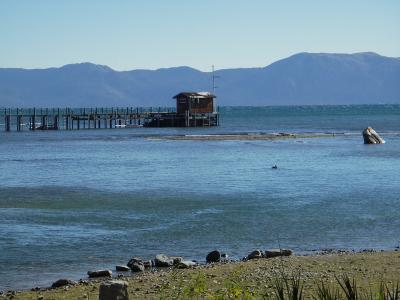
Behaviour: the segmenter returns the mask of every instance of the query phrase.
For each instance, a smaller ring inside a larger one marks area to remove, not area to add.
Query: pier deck
[[[0,128],[3,126],[5,131],[43,130],[69,130],[92,129],[119,128],[150,127],[194,127],[215,126],[219,125],[219,112],[205,113],[177,113],[174,108],[149,108],[127,107],[125,108],[28,108],[30,109],[6,108],[0,109],[0,120],[4,120],[4,124],[0,124]]]

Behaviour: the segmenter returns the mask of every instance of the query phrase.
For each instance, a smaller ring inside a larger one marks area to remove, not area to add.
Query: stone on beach
[[[88,273],[87,273],[89,277],[89,278],[102,277],[111,277],[112,275],[112,271],[110,270],[97,270],[95,271],[88,271]]]
[[[247,257],[248,260],[262,258],[263,256],[263,254],[261,250],[257,249],[257,250],[252,251]]]
[[[160,254],[156,256],[154,262],[156,267],[170,267],[174,265],[174,259],[167,256],[168,255],[162,254]]]
[[[221,260],[221,254],[218,250],[214,250],[209,253],[208,254],[206,257],[206,261],[207,263],[218,262]]]
[[[144,271],[145,267],[144,267],[143,263],[134,263],[132,264],[131,264],[130,268],[132,272],[140,272]]]
[[[117,265],[116,267],[116,271],[123,272],[130,271],[130,267],[123,265]]]
[[[169,258],[173,260],[173,265],[176,265],[183,261],[183,257],[171,257]]]
[[[288,249],[269,249],[271,250],[266,250],[264,253],[264,257],[266,258],[270,258],[282,256],[288,256],[292,255],[292,250]]]
[[[184,269],[193,267],[197,266],[197,263],[193,261],[181,260],[183,261],[181,261],[177,264],[175,266],[180,269]]]
[[[145,268],[150,268],[154,265],[153,264],[152,260],[145,260],[147,261],[143,261],[143,264]]]
[[[368,127],[364,129],[362,135],[363,133],[364,144],[384,144],[385,142],[379,135],[375,130],[370,127]]]
[[[142,259],[141,259],[137,257],[134,257],[128,262],[127,266],[131,269],[132,272],[139,272],[144,271],[145,268]]]
[[[99,300],[129,300],[128,287],[128,283],[124,281],[118,280],[111,280],[113,281],[109,281],[101,283],[99,290]]]
[[[75,285],[78,283],[76,282],[71,280],[65,279],[60,279],[58,280],[52,284],[51,288],[55,288],[71,285]]]

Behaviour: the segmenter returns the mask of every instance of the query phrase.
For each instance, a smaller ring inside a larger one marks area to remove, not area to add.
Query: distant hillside
[[[218,78],[217,100],[219,105],[289,105],[312,104],[355,104],[400,103],[400,59],[381,56],[374,53],[340,54],[324,54],[300,53],[276,62],[264,68],[227,69],[216,71]],[[181,91],[209,91],[211,86],[211,74],[186,67],[182,67],[154,70],[138,70],[118,72],[106,66],[83,63],[68,65],[58,68],[25,70],[5,68],[0,69],[0,107],[41,106],[45,107],[64,106],[74,107],[91,106],[173,106],[172,96]]]

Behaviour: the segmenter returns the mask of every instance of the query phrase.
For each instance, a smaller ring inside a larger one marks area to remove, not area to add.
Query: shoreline
[[[215,280],[207,280],[211,290],[223,288],[223,284],[234,273],[239,276],[244,276],[251,286],[255,285],[259,279],[263,280],[264,276],[251,279],[251,274],[257,274],[265,271],[266,278],[270,281],[279,274],[275,272],[283,268],[289,275],[299,271],[307,275],[303,278],[305,286],[312,287],[312,282],[308,279],[320,277],[332,283],[335,276],[346,274],[355,278],[359,281],[361,288],[379,285],[380,280],[391,283],[400,277],[400,252],[398,248],[390,251],[366,249],[357,252],[346,250],[324,249],[311,254],[307,254],[231,261],[231,260],[207,264],[200,264],[184,269],[179,269],[175,267],[159,268],[154,268],[141,272],[115,272],[114,279],[128,281],[130,299],[159,299],[163,292],[172,297],[176,291],[174,287],[183,281],[188,283],[192,280],[194,275],[202,274],[207,279],[219,278]],[[0,294],[0,299],[8,299],[11,294],[13,299],[37,299],[41,296],[45,299],[70,299],[93,299],[98,298],[99,284],[111,279],[102,277],[91,279],[85,278],[74,284],[67,285],[57,288],[34,288],[30,290],[4,291]],[[263,289],[269,290],[270,286],[262,284]]]

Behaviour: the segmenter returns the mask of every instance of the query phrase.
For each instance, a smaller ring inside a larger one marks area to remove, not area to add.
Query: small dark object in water
[[[277,165],[273,165],[275,166],[272,166],[272,169],[278,169]]]

